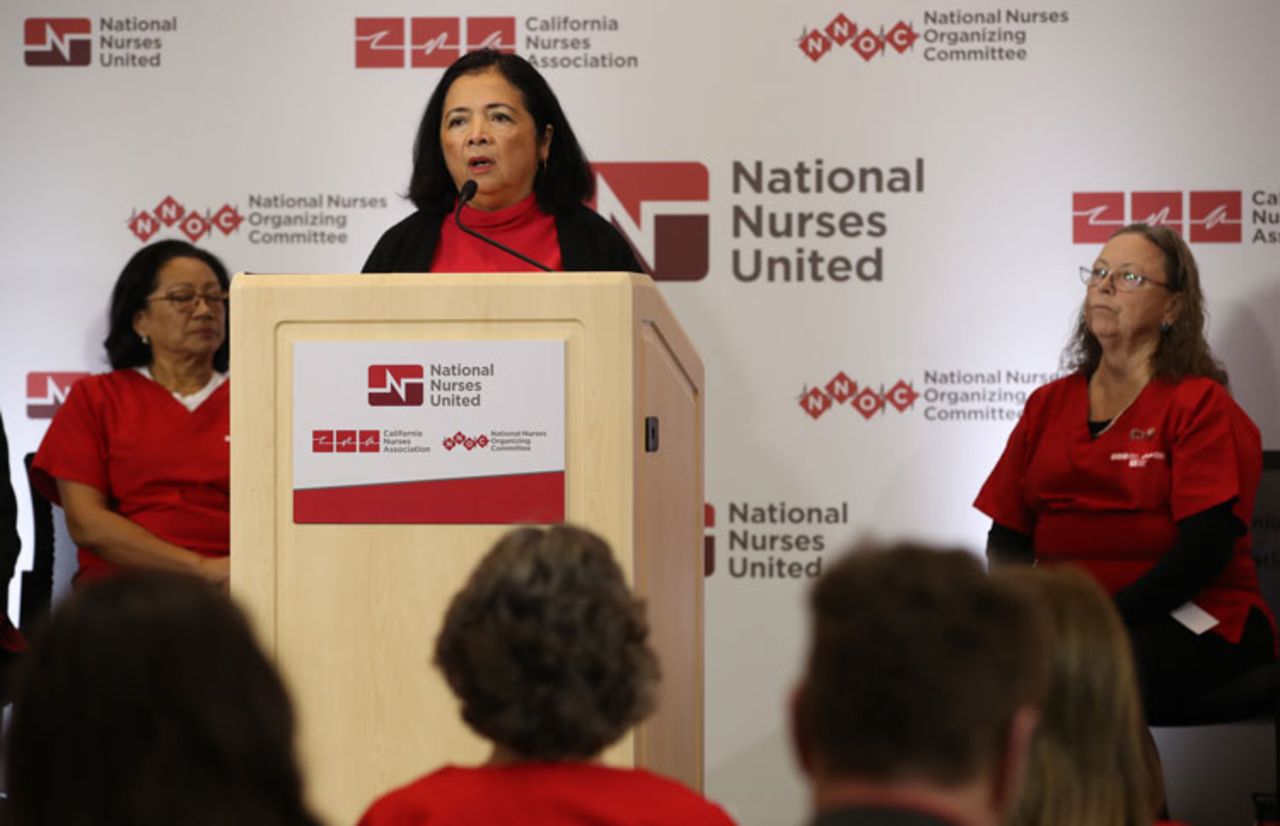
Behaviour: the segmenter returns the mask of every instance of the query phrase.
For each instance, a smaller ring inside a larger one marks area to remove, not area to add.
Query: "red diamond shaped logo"
[[[857,31],[856,25],[841,12],[826,26],[824,30],[829,39],[836,45],[842,46],[854,37]]]
[[[884,41],[899,53],[903,53],[913,45],[919,36],[910,25],[904,21],[900,21],[884,36]]]
[[[852,41],[851,46],[864,60],[869,61],[883,50],[884,42],[877,34],[863,27]]]
[[[181,231],[194,243],[196,242],[210,231],[211,225],[208,219],[195,212],[190,212],[181,220],[180,227]]]
[[[139,240],[145,243],[159,230],[159,222],[149,213],[143,212],[141,213],[135,213],[128,222],[128,227]]]
[[[827,395],[838,404],[843,404],[855,395],[858,385],[841,370],[824,387]]]
[[[153,210],[154,215],[166,226],[172,227],[176,223],[181,220],[186,213],[185,207],[178,202],[171,195],[165,197]]]
[[[900,379],[885,395],[885,400],[900,412],[904,412],[913,405],[919,396],[912,385]]]
[[[799,47],[805,55],[815,62],[821,59],[832,47],[831,41],[821,30],[814,30],[805,33],[798,42]]]
[[[821,417],[833,404],[831,399],[820,389],[815,387],[809,390],[801,396],[799,403],[803,410],[815,420]]]
[[[235,207],[225,203],[212,217],[212,224],[216,227],[225,235],[229,235],[237,229],[243,221],[243,217],[238,212]]]
[[[869,419],[884,408],[884,398],[869,388],[865,387],[852,399],[852,405],[864,418]]]

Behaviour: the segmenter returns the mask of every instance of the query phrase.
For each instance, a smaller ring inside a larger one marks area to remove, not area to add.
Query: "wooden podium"
[[[591,528],[610,542],[629,581],[646,604],[663,675],[656,714],[604,754],[610,765],[643,766],[702,788],[703,679],[702,556],[703,506],[703,365],[649,277],[617,273],[508,275],[238,275],[231,285],[232,388],[232,594],[249,612],[260,640],[278,664],[292,693],[300,723],[300,751],[311,801],[333,823],[352,823],[375,796],[445,763],[474,764],[487,756],[487,745],[464,726],[448,687],[430,662],[442,612],[484,552],[510,524],[295,524],[293,485],[295,347],[304,342],[449,342],[550,340],[564,342],[564,520]]]

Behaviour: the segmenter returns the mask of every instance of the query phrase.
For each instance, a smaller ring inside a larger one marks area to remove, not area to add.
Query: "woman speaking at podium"
[[[584,204],[594,193],[594,178],[586,158],[555,95],[539,72],[521,57],[483,49],[463,56],[447,69],[430,98],[418,130],[408,196],[419,210],[384,233],[364,265],[364,272],[490,272],[544,270],[643,272],[626,239],[608,222]]]

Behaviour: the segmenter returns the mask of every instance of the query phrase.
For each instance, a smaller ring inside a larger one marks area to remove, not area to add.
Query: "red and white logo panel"
[[[34,419],[51,419],[65,400],[74,383],[90,374],[86,372],[52,371],[50,372],[31,372],[26,375],[26,387],[27,417]]]
[[[1132,192],[1130,198],[1130,210],[1131,222],[1140,222],[1155,226],[1165,226],[1183,235],[1183,191],[1172,192]]]
[[[424,369],[422,365],[408,364],[397,365],[383,364],[375,364],[368,367],[368,402],[370,406],[421,406],[424,402]]]
[[[448,66],[461,56],[461,32],[460,19],[456,17],[411,18],[411,37],[410,66],[417,68],[443,68]]]
[[[355,18],[355,67],[360,68],[402,68],[405,64],[405,19],[396,17]]]
[[[27,18],[24,22],[24,65],[36,67],[71,66],[87,66],[91,64],[92,41],[92,26],[89,18]]]
[[[467,52],[483,49],[492,49],[506,53],[514,53],[516,49],[515,17],[467,17]]]
[[[1213,243],[1242,243],[1242,192],[1238,191],[1192,191],[1189,195],[1189,238],[1190,242]]]
[[[596,175],[596,194],[591,206],[619,229],[631,244],[641,264],[656,281],[695,281],[705,278],[709,270],[709,178],[707,168],[699,162],[620,162],[593,164]]]
[[[1073,243],[1103,243],[1116,231],[1125,226],[1125,198],[1123,192],[1078,192],[1073,194],[1072,216],[1073,220]]]

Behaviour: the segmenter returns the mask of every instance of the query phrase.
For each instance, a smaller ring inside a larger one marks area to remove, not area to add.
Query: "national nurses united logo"
[[[596,180],[596,194],[591,206],[620,230],[631,244],[646,271],[657,281],[696,281],[705,278],[709,269],[709,178],[707,168],[699,162],[622,162],[593,164]]]
[[[26,400],[28,417],[34,419],[51,419],[63,403],[75,382],[89,375],[87,372],[53,371],[55,372],[28,372],[26,379]]]
[[[1132,191],[1074,192],[1072,199],[1072,231],[1073,243],[1103,244],[1115,232],[1130,223],[1140,222],[1173,229],[1192,243],[1241,243],[1243,231],[1243,199],[1241,190],[1204,190],[1185,192],[1181,190],[1162,190],[1158,191]]]
[[[425,374],[423,366],[415,364],[400,365],[382,364],[373,364],[368,367],[368,405],[373,406],[422,406],[424,402]]]
[[[36,67],[71,66],[87,66],[91,64],[92,41],[92,26],[89,18],[27,18],[24,22],[24,65]]]

